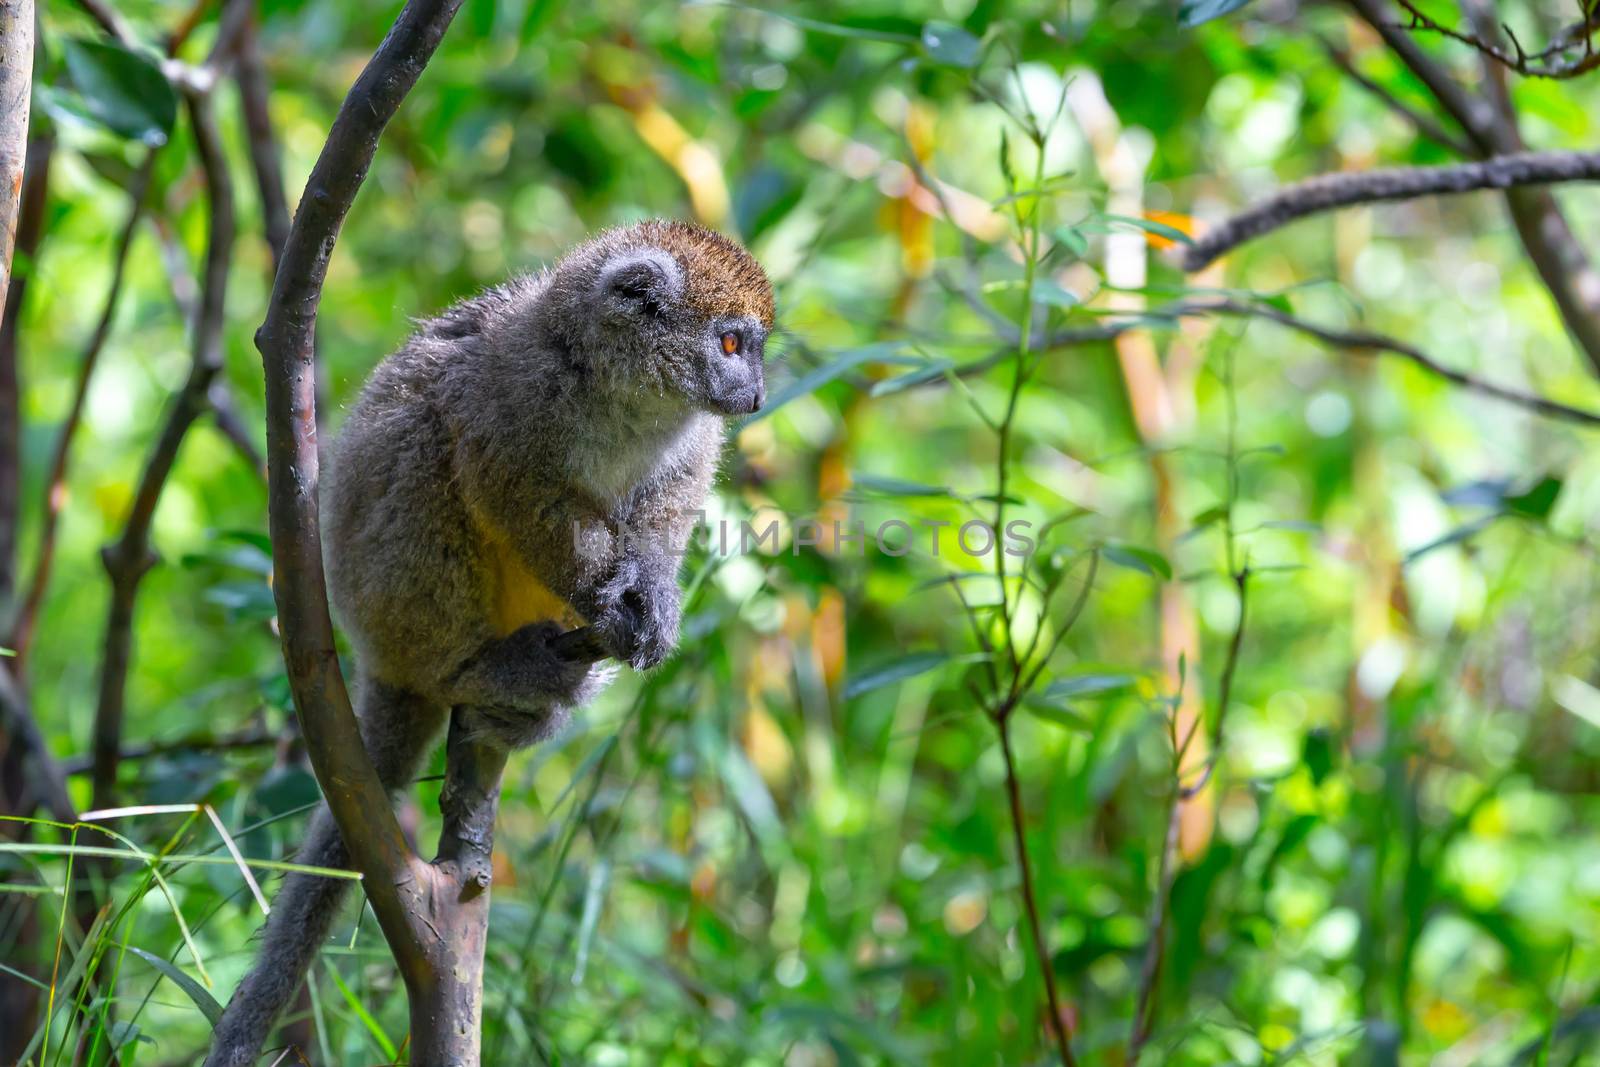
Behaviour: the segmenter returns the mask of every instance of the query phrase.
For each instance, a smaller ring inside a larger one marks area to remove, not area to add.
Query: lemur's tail
[[[214,1032],[205,1067],[249,1067],[256,1062],[280,1014],[294,997],[302,979],[328,937],[350,884],[349,880],[295,873],[288,876],[273,902],[271,913],[261,933],[262,946],[254,966],[235,990]],[[409,782],[430,750],[444,722],[447,709],[426,702],[413,693],[363,678],[357,688],[363,740],[382,782],[393,790]],[[348,868],[348,851],[325,805],[312,816],[306,840],[295,861],[306,866]]]

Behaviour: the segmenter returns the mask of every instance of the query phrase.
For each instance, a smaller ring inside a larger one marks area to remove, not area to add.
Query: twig
[[[266,459],[249,427],[239,415],[234,399],[226,384],[219,379],[210,384],[208,399],[213,421],[217,428],[234,446],[240,455],[265,481],[267,476]]]
[[[1261,317],[1301,333],[1331,347],[1348,350],[1356,354],[1385,352],[1403,357],[1430,373],[1476,393],[1519,406],[1546,416],[1589,426],[1600,425],[1600,412],[1571,406],[1494,383],[1477,376],[1445,366],[1413,345],[1388,336],[1367,331],[1341,331],[1311,323],[1266,305],[1252,305],[1234,301],[1223,301],[1207,308],[1211,313]]]
[[[1173,871],[1181,828],[1180,787],[1175,777],[1168,804],[1167,821],[1158,863],[1157,880],[1147,919],[1148,938],[1142,960],[1126,1060],[1130,1067],[1135,1067],[1153,1029],[1154,1019],[1154,994],[1157,987],[1164,951],[1166,918],[1165,907],[1174,876]]]
[[[1181,776],[1184,755],[1193,736],[1193,731],[1179,743],[1174,739],[1173,776],[1168,805],[1167,823],[1158,868],[1157,884],[1147,922],[1148,938],[1141,968],[1132,1030],[1126,1059],[1130,1067],[1137,1064],[1143,1048],[1153,1032],[1155,1016],[1155,999],[1164,953],[1167,902],[1174,881],[1183,802],[1198,794],[1212,775],[1223,736],[1223,729],[1240,658],[1247,618],[1249,567],[1246,563],[1233,571],[1231,577],[1236,587],[1239,609],[1219,682],[1218,702],[1211,733],[1211,757],[1198,781],[1185,786]]]
[[[1433,32],[1473,48],[1484,58],[1524,76],[1561,80],[1573,79],[1600,67],[1600,54],[1587,47],[1580,57],[1568,58],[1563,54],[1586,42],[1600,27],[1600,18],[1593,15],[1558,32],[1547,47],[1530,54],[1522,46],[1508,26],[1502,27],[1513,47],[1508,52],[1481,33],[1467,33],[1441,23],[1425,13],[1411,0],[1396,0],[1410,17],[1406,30]]]
[[[1527,152],[1441,167],[1390,168],[1361,172],[1327,174],[1286,187],[1210,230],[1185,252],[1184,266],[1187,271],[1198,271],[1223,254],[1249,240],[1310,215],[1358,204],[1412,199],[1425,196],[1455,194],[1485,189],[1508,189],[1521,186],[1600,180],[1600,152]]]
[[[71,823],[77,821],[77,814],[66,789],[64,774],[45,743],[23,693],[8,671],[0,669],[0,734],[13,749],[20,751],[22,764],[27,772],[25,790],[31,790],[33,800],[44,807],[56,821]],[[30,809],[24,804],[6,813],[27,815]]]
[[[77,5],[98,25],[110,36],[124,45],[136,44],[136,39],[132,31],[116,9],[101,0],[76,0]]]
[[[121,537],[102,554],[112,587],[93,740],[93,795],[96,808],[112,804],[120,751],[126,680],[130,662],[134,606],[140,581],[156,560],[148,542],[155,509],[189,427],[206,410],[208,389],[223,361],[223,333],[226,287],[236,226],[232,187],[227,162],[208,98],[193,93],[185,95],[207,190],[209,233],[199,310],[193,328],[193,357],[189,377],[171,404],[166,420],[144,469]]]
[[[135,762],[172,754],[231,750],[274,746],[284,739],[281,735],[257,727],[236,733],[214,737],[189,737],[171,741],[124,746],[118,758],[123,762]],[[62,761],[60,765],[61,773],[69,777],[88,773],[93,767],[92,756],[83,755]]]
[[[1006,787],[1014,845],[1017,855],[1024,906],[1028,916],[1035,954],[1045,984],[1050,1020],[1050,1030],[1056,1042],[1059,1056],[1064,1067],[1075,1067],[1076,1061],[1071,1049],[1066,1019],[1063,1015],[1055,978],[1053,962],[1049,954],[1036,897],[1033,874],[1025,837],[1025,814],[1020,793],[1019,781],[1009,734],[1009,709],[1004,709],[995,716],[1006,771]]]
[[[17,654],[17,667],[25,666],[40,609],[49,585],[54,559],[58,521],[66,499],[66,481],[72,443],[79,427],[89,387],[100,356],[109,336],[120,298],[130,249],[142,216],[156,158],[155,149],[148,152],[129,189],[129,211],[113,254],[112,274],[98,321],[84,348],[68,412],[59,431],[45,481],[41,508],[42,524],[36,560],[24,597],[11,628],[10,644]]]
[[[19,321],[23,311],[30,278],[34,274],[43,237],[49,178],[56,140],[49,132],[36,129],[29,140],[16,230],[14,262],[25,263],[25,270],[13,271],[0,316],[0,619],[11,616],[17,580],[17,538],[20,520],[20,478],[21,458],[19,387],[17,373]],[[36,52],[36,65],[41,52]]]
[[[1472,146],[1449,132],[1430,116],[1404,102],[1382,85],[1359,70],[1351,56],[1328,39],[1319,35],[1316,39],[1331,60],[1345,75],[1379,99],[1413,126],[1419,133],[1438,144],[1459,154],[1469,156],[1474,154]]]
[[[1583,350],[1595,372],[1600,373],[1600,278],[1589,258],[1586,245],[1578,240],[1562,209],[1546,189],[1512,189],[1505,192],[1506,201],[1522,245],[1552,297],[1571,336]],[[1409,69],[1422,81],[1442,107],[1462,126],[1480,158],[1521,152],[1524,147],[1514,112],[1505,98],[1493,102],[1487,95],[1469,91],[1421,49],[1413,36],[1391,21],[1386,0],[1348,0],[1352,7],[1379,35]]]
[[[248,147],[262,212],[265,232],[275,273],[291,226],[281,166],[281,154],[268,107],[269,85],[259,46],[259,25],[253,10],[239,39],[235,77],[239,87],[243,120],[248,136]]]
[[[1430,373],[1469,390],[1556,419],[1584,425],[1600,425],[1600,412],[1569,405],[1488,381],[1480,377],[1448,367],[1408,342],[1370,331],[1343,331],[1309,322],[1267,305],[1228,299],[1179,302],[1092,327],[1058,331],[1040,338],[1034,351],[1045,351],[1108,340],[1125,332],[1150,325],[1150,320],[1168,320],[1201,315],[1227,315],[1265,318],[1303,334],[1326,345],[1360,355],[1387,353],[1405,358]],[[984,372],[1001,360],[992,356],[959,367],[953,372],[963,378]],[[934,378],[927,384],[938,384],[943,378]]]

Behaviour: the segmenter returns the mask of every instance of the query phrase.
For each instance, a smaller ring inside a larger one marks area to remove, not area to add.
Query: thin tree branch
[[[16,232],[14,263],[23,266],[21,270],[13,269],[0,318],[0,618],[9,618],[13,611],[17,580],[17,541],[21,516],[20,471],[22,462],[20,432],[20,385],[17,374],[19,324],[30,279],[35,272],[44,229],[50,172],[56,140],[46,129],[36,129],[29,141]]]
[[[10,645],[17,653],[16,668],[25,667],[39,613],[48,588],[53,567],[59,517],[66,501],[68,468],[72,443],[78,430],[91,380],[112,328],[123,285],[129,253],[142,216],[156,158],[156,150],[149,150],[129,189],[129,211],[113,254],[112,274],[98,321],[83,351],[68,411],[59,432],[45,480],[41,508],[42,524],[36,561],[11,630]]]
[[[282,735],[257,727],[230,734],[211,737],[188,737],[166,742],[156,742],[125,746],[118,757],[125,762],[136,762],[172,754],[226,751],[275,746],[283,740]],[[60,770],[63,775],[70,777],[89,773],[93,766],[92,756],[83,755],[61,761]]]
[[[1147,940],[1142,960],[1126,1060],[1129,1065],[1136,1065],[1153,1030],[1154,1022],[1154,994],[1157,988],[1164,953],[1167,899],[1170,894],[1181,828],[1180,784],[1175,778],[1168,804],[1166,825],[1159,856],[1156,887],[1152,897],[1147,923]]]
[[[115,8],[100,0],[76,0],[77,5],[106,33],[120,43],[127,45],[136,44],[136,39],[131,29]]]
[[[4,305],[11,270],[27,149],[33,63],[35,20],[33,0],[0,0],[0,306]]]
[[[1487,156],[1516,150],[1508,142],[1491,104],[1466,88],[1424,51],[1412,36],[1392,21],[1385,0],[1348,0],[1357,14],[1375,30],[1389,47],[1424,85],[1439,103],[1463,128],[1475,146],[1477,156]]]
[[[1071,1049],[1067,1018],[1063,1014],[1055,978],[1053,961],[1049,953],[1036,896],[1033,873],[1025,836],[1025,816],[1020,791],[1020,785],[1009,733],[1009,709],[1002,708],[995,716],[1005,766],[1007,794],[1014,847],[1016,851],[1024,905],[1028,918],[1035,956],[1042,973],[1050,1016],[1049,1029],[1056,1043],[1059,1056],[1064,1067],[1076,1067],[1076,1061]]]
[[[1470,156],[1474,154],[1472,146],[1447,130],[1432,117],[1406,103],[1375,80],[1362,73],[1351,56],[1328,39],[1319,35],[1317,40],[1330,59],[1346,76],[1380,100],[1414,127],[1420,134],[1436,143],[1461,155]]]
[[[1223,301],[1199,309],[1210,313],[1264,318],[1301,333],[1328,346],[1350,351],[1355,354],[1388,353],[1405,358],[1430,373],[1471,391],[1530,410],[1545,416],[1589,426],[1600,425],[1600,412],[1571,406],[1488,381],[1480,377],[1446,366],[1413,345],[1376,332],[1337,330],[1306,321],[1269,306],[1248,304],[1236,301]]]
[[[19,753],[26,780],[18,792],[27,794],[56,820],[69,823],[76,822],[77,812],[67,793],[63,771],[50,753],[24,695],[8,670],[0,670],[0,736],[8,747]],[[7,814],[30,814],[25,803]]]
[[[120,294],[130,248],[145,208],[156,157],[156,149],[149,150],[129,190],[131,210],[114,252],[113,273],[102,313],[82,356],[71,403],[52,457],[41,507],[42,527],[37,560],[25,596],[11,624],[10,643],[17,653],[16,668],[23,669],[52,573],[58,518],[66,502],[66,482],[71,446],[81,420],[82,411],[97,362],[109,336]],[[218,65],[227,61],[235,41],[246,24],[239,10],[249,6],[244,0],[229,0],[225,7],[216,42],[205,66],[173,81],[186,97],[198,98],[207,95],[215,84]],[[120,41],[128,41],[126,26],[102,24]],[[169,54],[182,43],[183,35],[175,33],[169,40]],[[182,306],[181,293],[173,293]]]
[[[1473,392],[1553,418],[1589,426],[1600,425],[1600,411],[1576,407],[1502,385],[1444,365],[1414,345],[1386,335],[1364,330],[1340,330],[1312,323],[1268,305],[1227,299],[1175,303],[1143,312],[1133,317],[1108,321],[1092,327],[1061,330],[1040,338],[1034,350],[1044,351],[1109,340],[1125,332],[1149,326],[1152,320],[1168,320],[1201,315],[1222,315],[1265,318],[1327,345],[1359,355],[1390,354],[1404,358],[1426,371]],[[956,368],[953,373],[963,378],[983,373],[1012,352],[1008,348],[999,355],[986,357]],[[940,376],[928,379],[930,385],[944,381]]]
[[[459,6],[461,0],[410,0],[346,97],[311,174],[284,248],[266,318],[256,338],[265,365],[270,522],[275,561],[275,590],[287,670],[308,753],[376,915],[408,985],[414,1012],[439,980],[422,921],[436,876],[409,848],[383,786],[365,751],[335,651],[322,562],[317,503],[318,463],[315,400],[316,361],[313,342],[318,304],[338,232],[370,167],[382,132],[422,73]],[[428,1024],[414,1015],[413,1041]]]
[[[1596,372],[1600,374],[1600,275],[1590,260],[1585,245],[1578,240],[1558,203],[1547,189],[1507,189],[1505,201],[1524,248],[1552,298],[1572,338],[1582,348]],[[1413,36],[1391,21],[1385,0],[1348,0],[1355,11],[1367,22],[1465,130],[1481,158],[1520,152],[1524,147],[1514,112],[1505,98],[1498,103],[1467,90],[1423,51]]]
[[[262,212],[265,235],[271,254],[274,273],[279,263],[290,228],[290,214],[284,187],[279,144],[272,124],[269,107],[269,84],[259,45],[259,23],[253,10],[239,40],[235,78],[239,86],[242,116],[248,136],[248,147]]]
[[[1405,30],[1433,32],[1473,48],[1485,59],[1523,76],[1561,80],[1571,79],[1600,68],[1600,53],[1587,46],[1591,35],[1600,29],[1600,16],[1591,15],[1562,29],[1543,50],[1531,53],[1525,51],[1507,26],[1506,31],[1512,46],[1509,51],[1499,45],[1480,29],[1473,33],[1467,33],[1441,23],[1425,13],[1411,0],[1395,0],[1411,18]],[[1573,58],[1565,54],[1579,49],[1584,53]]]
[[[1211,731],[1211,757],[1198,781],[1188,785],[1182,781],[1181,768],[1193,731],[1179,744],[1174,737],[1173,777],[1168,806],[1168,818],[1158,868],[1157,886],[1147,923],[1148,939],[1142,963],[1132,1030],[1126,1060],[1131,1066],[1138,1063],[1141,1052],[1154,1030],[1157,990],[1163,961],[1167,918],[1166,908],[1176,874],[1176,861],[1183,800],[1198,794],[1213,773],[1223,737],[1223,729],[1240,658],[1247,620],[1249,569],[1247,564],[1232,573],[1238,599],[1239,610],[1220,677],[1217,708]]]
[[[1389,168],[1360,172],[1326,174],[1287,187],[1215,226],[1185,251],[1184,269],[1196,272],[1240,244],[1307,216],[1359,204],[1413,199],[1426,196],[1458,194],[1485,189],[1509,189],[1522,186],[1570,182],[1600,181],[1600,152],[1525,152],[1441,167]]]
[[[252,432],[239,414],[232,394],[225,383],[220,378],[211,384],[208,395],[208,399],[213,421],[219,431],[227,438],[247,464],[265,480],[267,476],[266,458],[258,445]]]
[[[233,192],[227,161],[209,99],[191,92],[185,96],[207,191],[209,234],[199,308],[193,327],[193,358],[188,379],[171,403],[165,423],[145,467],[122,536],[102,554],[112,588],[92,746],[93,760],[93,795],[96,808],[112,805],[120,753],[127,673],[130,664],[134,608],[139,584],[156,559],[149,543],[154,512],[188,430],[208,406],[208,390],[223,362],[223,335],[226,289],[236,228]]]

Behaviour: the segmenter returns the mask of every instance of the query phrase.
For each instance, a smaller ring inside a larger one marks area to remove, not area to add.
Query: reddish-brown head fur
[[[740,244],[720,234],[693,224],[675,220],[649,220],[630,227],[628,232],[643,244],[662,249],[675,257],[683,268],[686,281],[685,299],[691,308],[707,317],[748,315],[756,317],[769,331],[774,324],[775,304],[771,285],[762,267]]]

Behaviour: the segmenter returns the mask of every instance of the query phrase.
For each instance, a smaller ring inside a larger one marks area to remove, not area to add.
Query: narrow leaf
[[[127,949],[154,968],[180,988],[206,1017],[213,1027],[219,1024],[224,1008],[201,984],[181,970],[173,962],[130,944]]]
[[[939,652],[924,652],[909,655],[877,666],[851,678],[845,686],[844,697],[849,700],[875,690],[927,672],[948,662],[950,658],[947,654]]]

